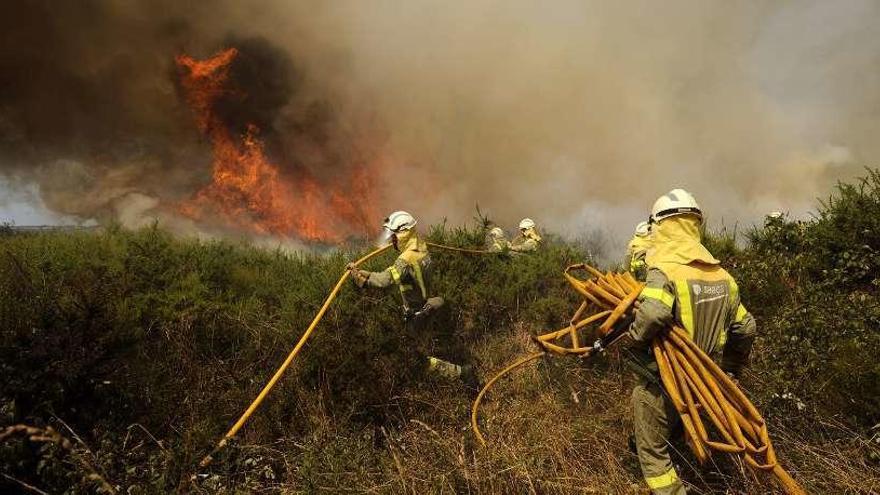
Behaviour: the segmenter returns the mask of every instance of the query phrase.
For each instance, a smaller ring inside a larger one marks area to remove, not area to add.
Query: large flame
[[[199,61],[185,55],[177,56],[176,61],[181,70],[181,83],[187,102],[194,112],[199,130],[209,138],[213,147],[213,181],[180,206],[180,211],[186,216],[202,221],[219,221],[230,226],[260,234],[294,237],[310,241],[335,242],[351,236],[366,236],[377,217],[373,203],[374,167],[364,164],[353,167],[341,177],[334,177],[332,185],[322,184],[306,170],[299,170],[294,174],[287,174],[267,157],[260,129],[255,125],[247,123],[244,135],[235,135],[215,112],[214,105],[221,96],[233,94],[229,84],[229,69],[239,52],[231,47],[208,59]]]

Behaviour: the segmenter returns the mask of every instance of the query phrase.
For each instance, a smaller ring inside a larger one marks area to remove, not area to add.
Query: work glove
[[[352,266],[350,263],[348,269],[350,270],[352,279],[358,288],[363,288],[366,284],[369,278],[369,272],[364,271]]]

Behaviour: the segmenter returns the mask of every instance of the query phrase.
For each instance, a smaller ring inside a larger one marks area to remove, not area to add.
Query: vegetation
[[[783,411],[786,403],[802,409],[810,404],[811,416],[836,416],[865,428],[880,424],[880,362],[877,357],[880,344],[880,298],[880,172],[871,171],[858,184],[840,184],[835,195],[821,205],[814,219],[807,222],[773,218],[761,229],[749,234],[749,248],[728,253],[727,261],[738,280],[750,307],[762,325],[756,370],[760,370],[766,383],[786,384],[763,398],[766,402],[775,399],[771,409]]]
[[[191,482],[197,463],[255,396],[300,335],[357,248],[311,254],[268,251],[232,242],[181,240],[155,227],[133,232],[111,227],[101,232],[21,234],[0,230],[0,427],[19,423],[53,429],[71,440],[78,452],[13,436],[0,443],[0,492],[24,490],[23,482],[52,493],[91,493],[100,486],[82,470],[83,460],[124,493],[213,492],[315,493],[340,491],[398,493],[642,493],[637,459],[627,448],[631,378],[616,353],[590,363],[554,357],[517,373],[494,389],[482,413],[491,448],[477,448],[467,425],[472,394],[461,385],[423,374],[418,357],[428,351],[455,362],[472,362],[483,379],[532,347],[530,335],[563,326],[578,303],[560,275],[563,266],[586,259],[582,249],[552,237],[542,252],[517,258],[434,252],[434,288],[447,299],[447,307],[422,331],[405,331],[395,293],[343,291],[303,352],[233,445]],[[766,416],[783,463],[813,493],[869,493],[880,490],[880,446],[877,429],[880,394],[878,279],[880,269],[880,176],[873,171],[860,184],[843,185],[809,222],[781,219],[749,233],[745,248],[726,235],[707,236],[707,243],[738,279],[745,301],[761,328],[752,367],[742,382]],[[765,482],[718,455],[715,465],[696,470],[684,444],[676,460],[694,492],[766,493]],[[431,241],[469,247],[482,244],[481,225],[465,229],[432,228]],[[388,256],[371,263],[377,269],[390,261]]]

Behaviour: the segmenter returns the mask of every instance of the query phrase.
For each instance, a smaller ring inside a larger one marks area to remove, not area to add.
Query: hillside
[[[534,349],[529,336],[564,325],[578,303],[560,275],[564,266],[587,258],[582,248],[551,236],[547,248],[535,255],[512,258],[435,252],[435,288],[447,298],[447,307],[421,335],[405,333],[395,293],[358,293],[347,285],[298,359],[233,445],[191,483],[198,461],[247,406],[301,334],[348,261],[364,250],[356,246],[328,253],[302,254],[262,250],[243,243],[178,239],[157,227],[134,231],[111,227],[99,232],[0,233],[0,425],[51,426],[73,442],[74,455],[54,444],[38,444],[13,435],[0,442],[0,492],[21,492],[26,484],[50,493],[92,493],[97,486],[78,459],[84,459],[122,493],[212,492],[303,493],[643,493],[637,461],[626,445],[631,426],[629,394],[633,381],[617,352],[590,362],[551,357],[512,376],[494,388],[481,413],[491,445],[478,448],[467,424],[472,395],[461,386],[418,373],[413,348],[434,346],[453,360],[471,359],[483,380],[516,357]],[[870,493],[880,491],[880,332],[880,174],[871,171],[859,184],[841,185],[810,221],[775,220],[737,240],[721,231],[705,241],[738,279],[745,303],[758,319],[760,336],[743,385],[765,415],[782,462],[811,493]],[[715,466],[696,469],[684,444],[676,461],[694,493],[766,493],[769,486],[718,454]],[[468,228],[433,227],[428,237],[435,242],[460,246],[482,245],[481,225]],[[391,259],[387,254],[370,266],[382,267]]]

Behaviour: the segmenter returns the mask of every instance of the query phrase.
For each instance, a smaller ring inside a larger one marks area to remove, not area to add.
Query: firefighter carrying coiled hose
[[[650,215],[652,246],[646,253],[647,276],[646,287],[642,290],[629,334],[634,342],[634,356],[641,362],[636,364],[656,375],[659,370],[651,345],[655,336],[674,325],[684,329],[689,339],[706,355],[722,354],[721,369],[735,377],[747,362],[755,334],[755,321],[742,304],[736,282],[701,243],[700,232],[702,212],[694,197],[684,189],[675,189],[657,199]],[[636,449],[647,485],[657,494],[684,494],[685,490],[670,460],[668,446],[678,416],[669,394],[664,394],[658,382],[641,379],[632,392]]]
[[[736,282],[700,242],[702,212],[692,194],[677,188],[656,200],[651,215],[650,242],[645,254],[646,283],[639,283],[631,272],[604,274],[587,265],[571,265],[563,274],[584,300],[567,327],[534,338],[543,350],[519,359],[494,376],[480,392],[473,405],[471,423],[478,440],[485,445],[478,421],[478,408],[488,389],[507,373],[549,354],[592,357],[628,336],[634,341],[628,350],[634,370],[640,378],[632,393],[636,449],[644,479],[654,494],[682,494],[687,493],[671,462],[669,449],[676,423],[681,423],[688,444],[701,464],[707,461],[712,450],[741,456],[752,469],[771,473],[788,494],[806,493],[778,463],[764,419],[737,385],[736,376],[747,362],[755,333],[755,321],[741,303]],[[578,332],[592,328],[599,336],[592,345],[582,345]],[[571,275],[574,270],[586,270],[592,277],[584,281]],[[720,354],[720,366],[711,358]],[[568,347],[561,341],[568,338]]]

